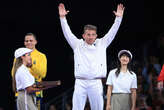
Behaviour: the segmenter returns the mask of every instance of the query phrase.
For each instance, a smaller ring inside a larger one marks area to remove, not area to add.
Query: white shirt
[[[106,84],[108,85],[112,85],[113,87],[112,93],[131,93],[130,89],[133,88],[137,88],[137,78],[135,73],[133,71],[132,73],[134,74],[131,74],[128,70],[126,73],[120,72],[120,75],[119,73],[118,78],[115,73],[117,69],[114,69],[110,71],[108,76]]]
[[[114,38],[118,30],[122,20],[122,17],[116,17],[115,21],[111,28],[108,32],[103,38],[97,39],[96,40],[93,45],[88,45],[83,39],[79,39],[72,33],[68,24],[66,18],[60,18],[62,29],[65,37],[68,42],[72,48],[74,53],[74,58],[75,66],[74,64],[75,71],[74,69],[75,77],[76,78],[81,78],[90,79],[101,78],[106,77],[107,68],[106,63],[106,49],[110,44]]]
[[[34,78],[29,71],[27,67],[23,64],[17,69],[15,79],[16,77],[16,85],[17,91],[24,89],[28,88],[27,87],[31,86],[35,83],[35,79]]]

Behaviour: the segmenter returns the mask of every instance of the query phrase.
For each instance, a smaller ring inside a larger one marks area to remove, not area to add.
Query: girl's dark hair
[[[120,56],[120,59],[122,55],[127,55],[125,56],[129,57],[129,60],[130,58],[128,65],[127,63],[127,68],[132,75],[133,73],[132,74],[131,63],[131,59],[130,55],[126,53],[122,53]],[[118,58],[117,65],[117,69],[115,73],[117,77],[119,76],[121,67],[121,63]]]

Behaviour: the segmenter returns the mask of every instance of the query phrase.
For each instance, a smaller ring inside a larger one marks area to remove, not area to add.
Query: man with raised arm
[[[87,25],[84,27],[84,31],[83,36],[82,34],[83,39],[79,39],[72,33],[68,24],[67,25],[66,15],[70,12],[66,10],[64,4],[60,3],[58,9],[59,7],[59,13],[61,25],[64,35],[67,41],[73,50],[74,54],[74,60],[75,64],[74,65],[75,85],[73,96],[73,106],[72,110],[84,110],[85,105],[87,98],[89,99],[91,110],[103,110],[104,103],[103,98],[103,88],[101,79],[106,77],[107,70],[106,57],[106,50],[114,38],[120,26],[122,19],[124,11],[124,6],[120,3],[117,7],[117,11],[113,11],[116,16],[114,23],[111,28],[106,35],[102,38],[98,39],[97,36],[97,27],[93,25]]]

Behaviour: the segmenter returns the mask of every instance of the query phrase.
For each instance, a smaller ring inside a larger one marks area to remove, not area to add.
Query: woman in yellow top
[[[31,53],[32,62],[32,66],[29,69],[30,73],[34,76],[36,82],[38,82],[42,81],[42,79],[46,77],[47,69],[47,60],[46,55],[40,52],[36,49],[37,39],[36,41],[36,36],[32,33],[27,33],[25,36],[24,43],[25,47],[34,50]],[[41,103],[43,96],[42,90],[41,92],[36,92],[37,102],[38,110],[41,110]],[[12,70],[11,73],[13,77],[14,68],[15,67],[12,67]],[[15,63],[15,59],[14,58],[14,62],[13,64]],[[16,96],[18,95],[17,93]]]

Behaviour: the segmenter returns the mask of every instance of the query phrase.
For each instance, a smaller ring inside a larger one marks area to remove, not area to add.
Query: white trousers
[[[73,106],[72,110],[84,110],[84,109],[86,102],[88,96],[90,106],[91,108],[91,110],[103,110],[104,103],[103,96],[103,88],[101,79],[89,80],[76,79],[75,84],[74,92],[73,97]]]

